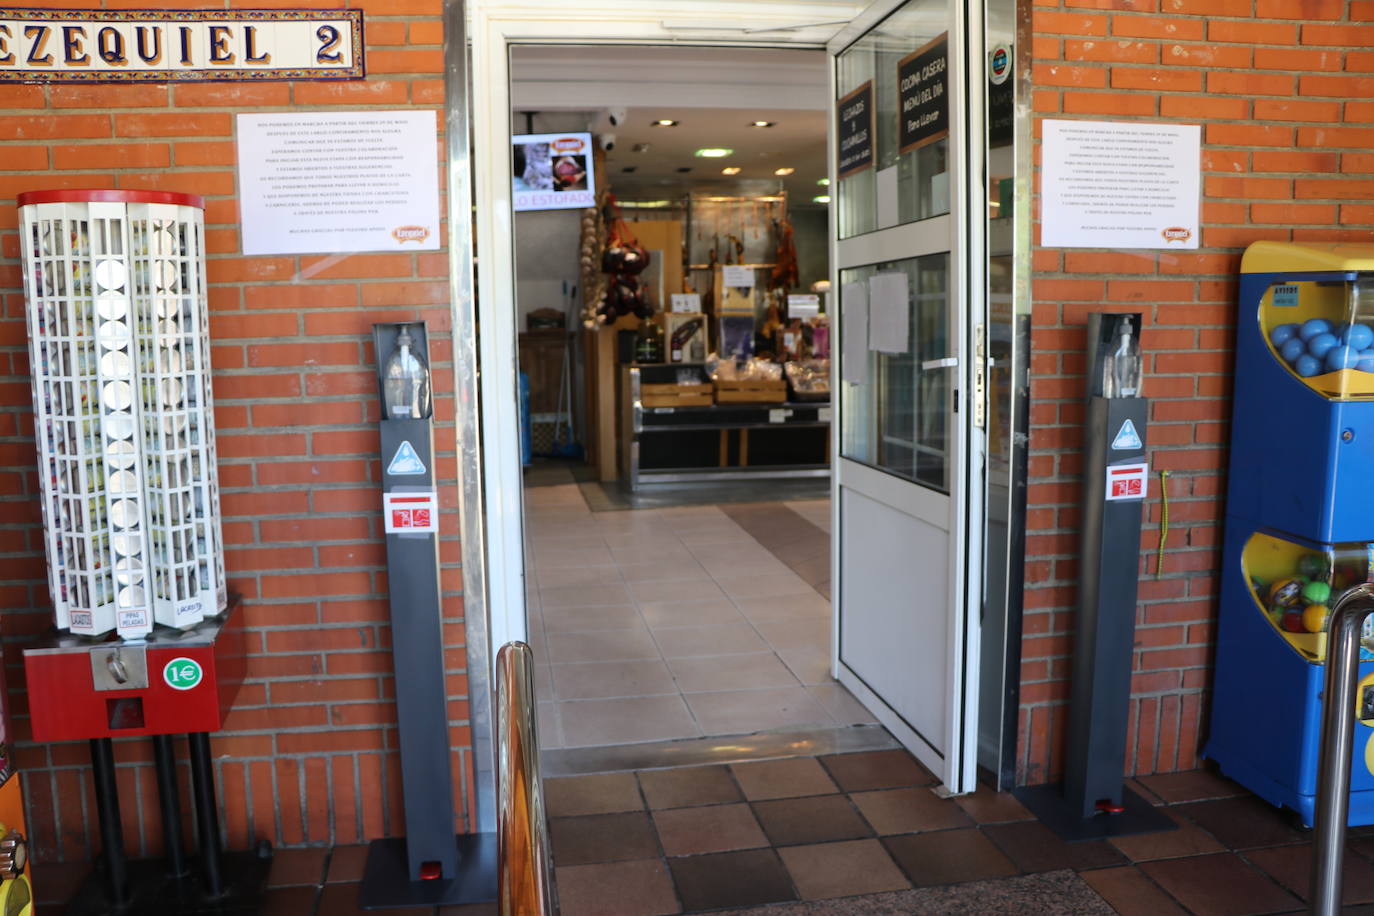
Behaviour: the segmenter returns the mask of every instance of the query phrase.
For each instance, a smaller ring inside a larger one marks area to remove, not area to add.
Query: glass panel
[[[840,239],[949,212],[948,136],[909,143],[903,153],[899,127],[899,66],[917,51],[938,57],[942,41],[947,46],[949,0],[911,0],[836,57],[838,102],[842,112],[853,109],[854,103],[868,101],[871,155],[859,158],[848,176],[842,164],[838,185],[833,191],[837,208]],[[944,124],[948,124],[948,75],[938,67],[930,68],[922,84],[939,84],[933,96],[946,98]],[[841,151],[841,159],[863,143]]]
[[[1374,274],[1358,273],[1345,280],[1300,280],[1275,283],[1266,290],[1260,305],[1260,323],[1273,357],[1306,384],[1330,399],[1366,399],[1374,397]]]
[[[904,305],[907,324],[904,353],[878,352],[867,347],[867,341],[853,341],[865,364],[856,374],[841,364],[843,425],[841,450],[843,455],[943,492],[949,492],[948,417],[952,405],[951,382],[956,369],[944,366],[923,368],[923,363],[951,356],[948,274],[949,256],[945,253],[841,271],[841,307],[846,334],[881,321],[882,288],[894,289],[891,274],[906,278],[895,286],[906,290]],[[893,350],[902,345],[879,339],[879,343]],[[868,322],[855,312],[869,311]],[[853,352],[846,343],[844,356]]]

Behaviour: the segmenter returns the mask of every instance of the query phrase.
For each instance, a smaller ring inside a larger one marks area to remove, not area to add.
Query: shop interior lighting
[[[775,122],[764,120],[756,120],[751,122],[751,126],[757,128],[770,128],[775,126]]]
[[[813,198],[813,202],[821,204],[826,204],[830,203],[831,199],[829,195],[820,195]]]
[[[702,148],[697,150],[694,155],[700,158],[725,158],[733,154],[733,149],[725,148]]]
[[[735,166],[724,167],[721,171],[723,175],[732,176],[737,175],[741,172],[741,167]]]
[[[774,175],[780,177],[784,177],[792,175],[795,171],[795,169],[791,167],[782,167],[774,170]]]
[[[829,178],[822,178],[817,181],[817,185],[824,187],[829,187],[831,182]]]
[[[665,119],[657,119],[653,121],[651,126],[660,127],[673,127],[678,126],[680,122],[677,120],[663,118]]]

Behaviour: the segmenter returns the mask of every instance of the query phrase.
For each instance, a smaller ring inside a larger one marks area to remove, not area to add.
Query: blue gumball
[[[1360,323],[1351,325],[1342,335],[1342,341],[1357,351],[1367,350],[1374,342],[1374,330],[1367,325]]]
[[[1270,341],[1276,348],[1281,347],[1288,341],[1298,336],[1299,326],[1294,323],[1280,324],[1270,331]]]
[[[1309,354],[1319,360],[1324,359],[1330,350],[1338,346],[1339,342],[1335,335],[1328,332],[1324,332],[1311,338],[1307,342],[1307,349]]]
[[[1304,322],[1300,328],[1299,335],[1304,341],[1309,341],[1318,335],[1331,332],[1332,328],[1331,322],[1325,319],[1317,318],[1313,318]]]
[[[1332,372],[1344,369],[1354,368],[1360,360],[1359,352],[1345,345],[1340,345],[1330,349],[1327,353],[1325,360],[1326,371]]]
[[[1374,373],[1374,357],[1367,358],[1361,358],[1358,362],[1355,367],[1359,371],[1369,373]]]
[[[1290,365],[1296,362],[1298,358],[1306,353],[1306,344],[1299,338],[1295,337],[1284,342],[1280,348],[1280,354]]]
[[[1322,364],[1316,357],[1309,355],[1304,355],[1299,357],[1295,364],[1295,371],[1302,377],[1311,377],[1317,375],[1321,370]]]

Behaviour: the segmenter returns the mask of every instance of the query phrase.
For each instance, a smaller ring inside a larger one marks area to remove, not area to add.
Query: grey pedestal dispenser
[[[1149,403],[1140,393],[1139,313],[1090,314],[1087,328],[1088,384],[1083,448],[1084,456],[1078,603],[1064,783],[1018,789],[1015,795],[1051,829],[1067,840],[1082,840],[1176,829],[1176,823],[1124,786],[1127,727],[1131,685],[1143,501],[1148,490],[1146,443]]]
[[[445,675],[438,546],[439,506],[435,487],[432,412],[429,390],[427,332],[424,323],[374,324],[374,340],[383,410],[380,422],[383,518],[386,537],[391,629],[404,812],[405,837],[374,840],[370,846],[358,900],[362,908],[445,905],[496,900],[496,839],[494,834],[454,835],[455,812]]]

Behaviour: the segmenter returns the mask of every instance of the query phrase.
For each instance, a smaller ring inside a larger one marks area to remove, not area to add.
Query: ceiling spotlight
[[[732,155],[734,151],[728,148],[702,148],[695,152],[695,157],[708,158],[724,158]]]
[[[779,168],[774,171],[774,175],[780,177],[784,177],[792,175],[795,171],[795,169],[791,167],[782,167],[784,168]]]
[[[829,178],[822,178],[817,181],[817,185],[824,187],[829,187],[831,183]]]
[[[653,121],[651,126],[660,127],[674,127],[679,125],[679,121],[672,119],[668,119],[657,119]]]
[[[820,204],[829,204],[831,200],[830,195],[820,195],[813,198],[813,202]]]
[[[723,175],[731,176],[739,174],[742,167],[732,166],[730,167],[726,167],[721,170]]]
[[[756,120],[751,122],[751,126],[757,128],[770,128],[775,126],[775,122],[764,120]]]

